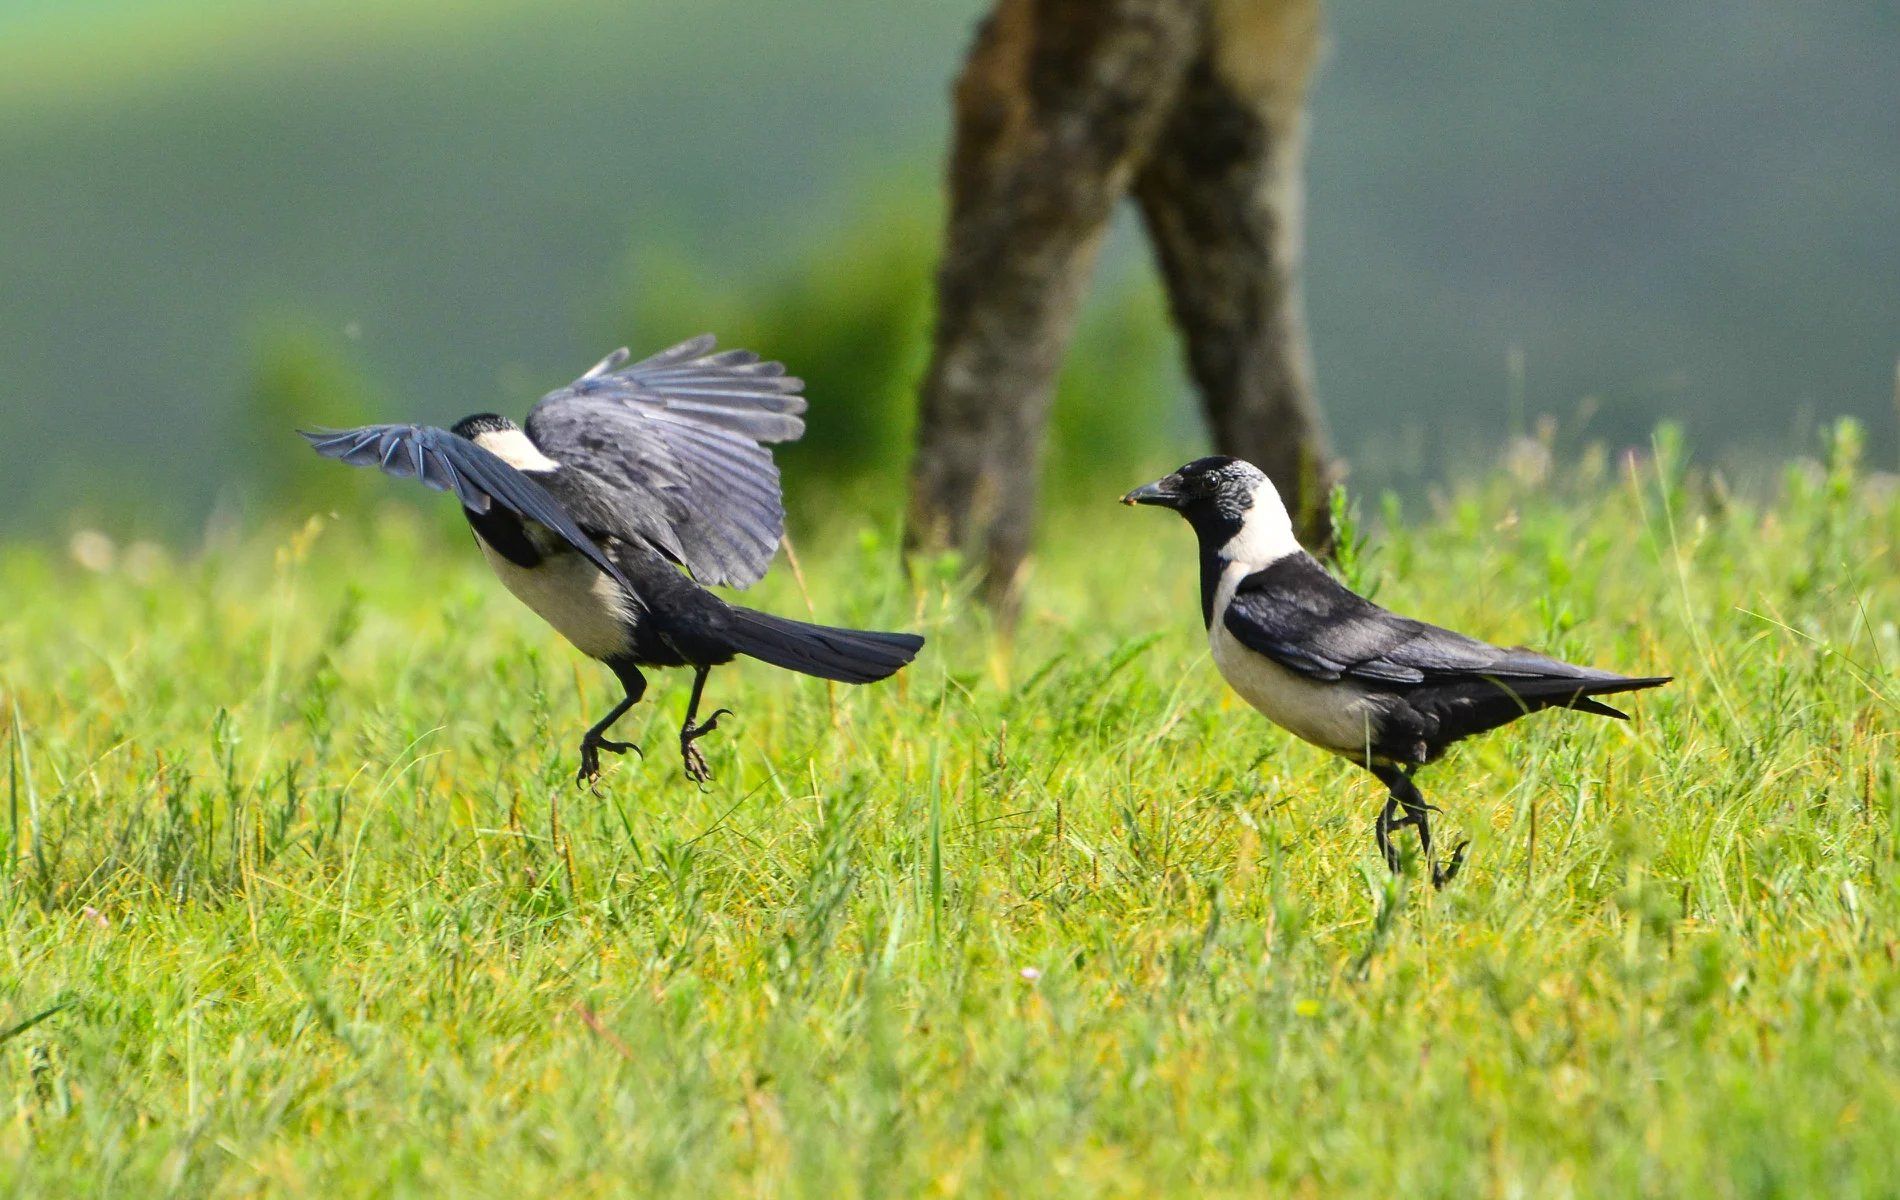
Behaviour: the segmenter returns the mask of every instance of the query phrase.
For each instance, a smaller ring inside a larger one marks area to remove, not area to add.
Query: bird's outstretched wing
[[[553,485],[581,523],[625,539],[645,541],[688,568],[701,583],[747,587],[761,579],[783,534],[784,518],[778,470],[765,444],[796,440],[804,431],[802,381],[786,374],[783,366],[741,349],[714,353],[715,338],[705,334],[629,366],[627,350],[618,350],[571,385],[548,394],[529,412],[524,431],[539,450],[565,468]]]
[[[477,513],[487,513],[493,505],[549,528],[615,580],[626,583],[620,572],[562,504],[539,483],[466,438],[436,427],[390,423],[345,430],[299,431],[318,453],[357,466],[373,466],[397,477],[416,478],[432,489],[452,492],[465,508]]]
[[[1227,629],[1241,644],[1308,678],[1328,682],[1349,678],[1376,686],[1399,687],[1491,679],[1510,687],[1513,681],[1562,680],[1581,683],[1608,682],[1622,677],[1570,664],[1527,650],[1498,647],[1458,633],[1391,613],[1354,593],[1332,577],[1317,561],[1303,552],[1285,557],[1240,581],[1223,618]]]

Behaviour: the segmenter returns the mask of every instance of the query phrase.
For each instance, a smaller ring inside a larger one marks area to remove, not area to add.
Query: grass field
[[[1474,839],[1466,874],[1444,893],[1389,881],[1371,846],[1376,784],[1269,729],[1222,692],[1196,622],[1188,530],[1166,514],[1102,505],[1052,519],[1019,639],[1007,650],[960,599],[948,568],[905,580],[885,530],[847,515],[798,544],[811,601],[824,619],[924,629],[933,642],[909,673],[876,689],[831,688],[750,665],[715,673],[712,694],[739,714],[707,744],[718,778],[704,793],[683,782],[671,745],[685,680],[670,677],[629,721],[650,757],[616,764],[597,799],[571,786],[578,732],[610,699],[607,673],[579,659],[486,579],[464,536],[406,509],[255,534],[192,556],[87,571],[46,547],[0,551],[0,728],[8,731],[0,883],[0,1191],[8,1195],[891,1195],[1868,1196],[1900,1193],[1900,872],[1897,867],[1900,497],[1856,470],[1849,430],[1826,465],[1790,466],[1778,498],[1754,503],[1676,466],[1672,442],[1634,468],[1589,458],[1548,479],[1532,460],[1426,512],[1378,515],[1347,571],[1383,601],[1498,640],[1530,642],[1588,662],[1680,677],[1633,700],[1630,725],[1551,713],[1467,747],[1424,778],[1446,836]],[[782,563],[757,602],[797,614],[807,601]]]

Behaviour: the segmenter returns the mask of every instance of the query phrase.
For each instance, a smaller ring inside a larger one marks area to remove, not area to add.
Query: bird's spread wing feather
[[[1284,558],[1240,581],[1223,617],[1227,630],[1243,645],[1304,676],[1325,682],[1349,678],[1374,685],[1404,687],[1464,680],[1546,680],[1606,681],[1619,677],[1566,663],[1527,650],[1498,647],[1457,633],[1391,613],[1345,588],[1308,555],[1302,553]]]
[[[397,477],[416,478],[435,490],[452,492],[466,509],[485,514],[493,505],[552,530],[606,573],[625,585],[622,574],[561,503],[539,483],[473,442],[445,430],[427,426],[390,424],[343,430],[300,431],[318,453],[356,466],[374,466]]]
[[[802,381],[785,374],[783,366],[743,350],[714,351],[714,339],[707,334],[630,365],[622,348],[577,381],[544,397],[528,415],[524,432],[542,453],[564,465],[559,495],[584,525],[625,539],[645,541],[687,567],[700,582],[746,587],[762,578],[783,533],[784,517],[778,471],[766,444],[797,439],[804,430]]]

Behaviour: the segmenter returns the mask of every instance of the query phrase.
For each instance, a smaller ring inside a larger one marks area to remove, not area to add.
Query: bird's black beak
[[[1179,476],[1171,475],[1132,490],[1121,498],[1123,505],[1154,505],[1166,507],[1177,507],[1183,498],[1178,488]]]

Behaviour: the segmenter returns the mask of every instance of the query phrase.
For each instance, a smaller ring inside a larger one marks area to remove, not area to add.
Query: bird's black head
[[[1285,508],[1269,478],[1256,467],[1236,458],[1217,456],[1193,460],[1173,473],[1123,495],[1123,503],[1163,506],[1179,512],[1194,529],[1200,548],[1203,618],[1211,624],[1219,581],[1236,564],[1255,571],[1300,549]]]
[[[1190,462],[1169,475],[1125,494],[1121,502],[1131,505],[1153,505],[1175,509],[1203,532],[1238,530],[1255,504],[1267,479],[1261,471],[1241,459],[1213,455]]]
[[[1209,550],[1227,546],[1244,530],[1282,530],[1290,527],[1281,496],[1261,468],[1240,458],[1197,458],[1172,475],[1166,475],[1120,498],[1125,505],[1157,505],[1184,515]]]
[[[469,440],[474,440],[479,434],[512,430],[518,428],[512,421],[499,415],[491,413],[481,413],[468,416],[457,422],[450,430],[453,434]]]

